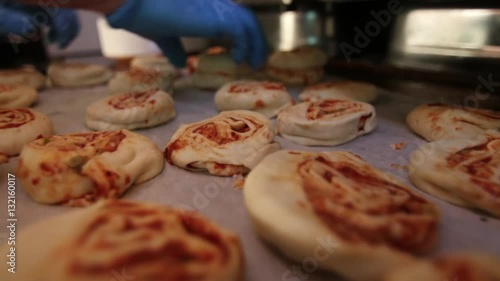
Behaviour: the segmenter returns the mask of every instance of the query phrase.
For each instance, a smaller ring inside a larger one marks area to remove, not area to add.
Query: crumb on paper
[[[244,186],[245,180],[245,178],[240,174],[238,175],[233,176],[234,182],[233,181],[233,186],[235,189],[242,190]]]
[[[399,142],[401,143],[391,144],[391,148],[395,150],[401,150],[403,149],[407,146],[407,142]]]
[[[391,168],[400,169],[404,171],[409,172],[409,166],[405,165],[395,164],[394,163],[390,165]]]

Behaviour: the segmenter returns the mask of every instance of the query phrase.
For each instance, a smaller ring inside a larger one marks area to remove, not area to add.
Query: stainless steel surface
[[[257,16],[263,28],[270,45],[274,50],[291,50],[297,47],[305,45],[320,45],[324,43],[323,21],[318,12],[312,10],[297,12],[293,11],[279,12],[266,12],[258,13]]]
[[[391,44],[389,58],[394,64],[412,66],[418,68],[424,68],[459,69],[468,66],[461,66],[459,62],[476,63],[481,67],[482,61],[487,60],[486,64],[500,64],[500,10],[492,9],[414,9],[403,13],[398,16]]]
[[[232,178],[215,177],[207,174],[188,172],[165,163],[164,171],[157,177],[145,183],[133,187],[123,195],[123,199],[153,202],[197,210],[221,225],[238,233],[242,241],[246,260],[246,272],[244,280],[253,281],[282,280],[304,280],[298,276],[285,274],[293,268],[301,268],[302,264],[288,260],[260,240],[255,233],[244,206],[242,191],[234,188]],[[380,91],[381,95],[375,104],[379,123],[377,129],[372,133],[340,146],[334,147],[306,147],[297,145],[279,137],[275,138],[287,149],[315,151],[348,150],[364,157],[368,162],[385,171],[400,178],[411,186],[406,170],[395,168],[394,164],[403,166],[408,164],[409,154],[425,141],[409,131],[404,122],[406,114],[413,108],[421,103],[438,99],[443,102],[465,101],[473,93],[453,94],[444,94],[438,98],[435,94],[428,94],[424,86],[421,95],[415,96],[405,95],[399,92]],[[433,197],[423,194],[437,205],[442,213],[439,244],[435,251],[427,256],[466,250],[475,250],[500,255],[500,241],[497,236],[500,231],[500,220],[484,216],[449,204]],[[40,93],[39,101],[34,108],[50,116],[58,134],[86,131],[84,124],[85,109],[92,102],[107,95],[105,86],[91,88],[67,90],[63,89],[49,89]],[[153,128],[137,131],[153,140],[162,149],[180,125],[201,120],[217,114],[213,99],[213,92],[194,89],[184,89],[177,92],[174,97],[177,117],[169,123]],[[43,205],[33,202],[17,182],[17,203],[18,233],[27,227],[46,218],[72,211],[70,207]],[[15,158],[6,165],[0,166],[0,210],[6,210],[7,173],[14,173],[19,159]],[[328,281],[341,280],[333,274],[317,271],[308,273],[307,281]],[[406,148],[399,151],[393,150],[389,145],[404,142],[409,143]],[[301,88],[289,88],[291,94],[296,98]],[[0,230],[0,240],[6,237],[7,229],[3,226]],[[0,216],[1,221],[6,222],[7,212],[1,211]],[[416,192],[421,193],[413,187]]]

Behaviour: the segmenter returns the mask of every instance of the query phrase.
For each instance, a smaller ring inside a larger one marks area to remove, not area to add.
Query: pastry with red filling
[[[6,269],[0,272],[0,280],[23,281],[33,280],[68,281],[108,281],[112,280],[157,281],[243,281],[244,265],[243,251],[238,235],[219,226],[205,217],[195,212],[176,209],[167,206],[121,200],[106,200],[84,209],[74,210],[38,223],[18,233],[16,241],[16,255],[22,257],[16,260],[17,269],[15,275]],[[0,250],[2,263],[8,262],[11,245],[6,244]]]
[[[248,174],[243,188],[245,204],[256,231],[258,235],[294,261],[303,264],[314,264],[315,268],[336,272],[347,280],[360,281],[377,281],[390,272],[413,261],[413,254],[427,253],[433,249],[437,241],[440,215],[437,208],[430,202],[393,177],[373,167],[358,156],[348,152],[339,151],[331,152],[310,152],[282,150],[266,157]]]
[[[238,110],[249,110],[261,113],[270,118],[274,117],[284,108],[293,104],[294,102],[292,98],[288,93],[285,86],[279,82],[244,80],[238,80],[240,81],[228,82],[216,92],[215,101],[216,106],[219,111]]]
[[[496,111],[459,106],[453,106],[441,104],[428,104],[419,106],[410,112],[407,116],[406,121],[411,130],[428,141],[433,141],[457,138],[463,138],[474,137],[489,129],[500,130],[500,111]]]
[[[280,149],[280,144],[274,141],[274,129],[271,121],[262,114],[250,111],[240,110],[222,112],[216,116],[193,124],[183,125],[176,131],[165,149],[165,156],[168,162],[189,171],[207,171],[211,174],[219,176],[230,176],[248,173],[265,156]]]
[[[496,281],[500,280],[500,258],[494,256],[482,253],[460,253],[458,254],[452,254],[445,256],[439,257],[433,260],[420,261],[404,267],[394,269],[394,271],[384,278],[383,281],[473,281]]]
[[[38,94],[36,90],[30,86],[18,85],[14,85],[0,84],[0,108],[7,108],[28,107],[32,105],[37,99]]]
[[[154,89],[153,90],[132,92],[125,93],[104,98],[90,105],[86,111],[86,124],[88,128],[100,131],[124,129],[131,130],[156,126],[165,123],[174,118],[176,114],[172,97],[165,92]]]
[[[51,65],[50,65],[47,72],[53,85],[59,87],[66,87],[73,88],[93,86],[103,84],[110,80],[113,74],[111,70],[105,66],[96,64],[74,63],[56,63]]]
[[[32,109],[26,108],[12,108],[10,109],[0,109],[0,150],[10,156],[16,155],[20,153],[24,145],[42,136],[49,136],[53,134],[53,126],[51,120],[45,115]]]
[[[327,99],[347,99],[369,103],[374,101],[378,96],[376,87],[370,83],[355,81],[332,81],[330,82],[325,82],[316,84],[305,88],[303,92],[299,95],[299,99],[303,101],[313,101]]]
[[[0,70],[0,84],[13,85],[19,85],[28,86],[39,90],[43,89],[46,85],[46,77],[35,69],[34,68],[26,67],[27,68],[10,69],[4,70]]]
[[[320,49],[315,47],[307,46],[288,51],[278,51],[274,53],[269,57],[267,69],[267,73],[271,78],[293,85],[305,85],[317,83],[324,77],[324,67],[327,62],[327,55]]]
[[[79,133],[64,135],[56,135],[40,138],[26,145],[22,150],[17,171],[17,175],[25,191],[37,202],[45,204],[65,204],[71,206],[85,206],[102,199],[119,197],[134,184],[138,184],[152,179],[162,171],[164,164],[163,156],[159,148],[147,137],[124,130],[119,131]]]
[[[286,108],[280,112],[277,119],[277,129],[279,134],[283,137],[301,145],[312,146],[333,146],[342,144],[350,141],[359,136],[372,132],[376,127],[376,113],[374,108],[371,104],[348,100],[329,99],[317,101],[300,103]]]
[[[419,149],[412,153],[410,160],[410,178],[417,188],[453,204],[487,212],[500,218],[500,132],[491,130],[473,138],[465,139],[442,140],[422,145]]]

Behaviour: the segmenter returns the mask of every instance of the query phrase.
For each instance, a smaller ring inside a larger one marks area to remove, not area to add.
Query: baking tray
[[[219,224],[238,233],[243,245],[246,262],[245,280],[265,281],[278,280],[308,280],[312,281],[343,280],[331,273],[319,271],[302,275],[287,275],[295,268],[300,268],[301,264],[287,259],[257,237],[253,229],[244,206],[242,190],[235,188],[235,178],[217,177],[202,173],[192,173],[170,165],[166,163],[163,172],[155,178],[143,184],[133,186],[122,197],[123,199],[145,201],[197,210]],[[378,115],[378,127],[374,132],[346,144],[335,147],[307,147],[296,145],[280,137],[276,138],[285,149],[316,151],[346,150],[359,154],[376,167],[398,177],[411,186],[405,168],[410,153],[425,142],[410,132],[404,122],[406,113],[421,102],[435,101],[438,97],[421,95],[418,99],[398,93],[381,90],[381,95],[375,104]],[[452,252],[468,250],[483,251],[500,256],[500,220],[454,206],[433,197],[423,194],[438,206],[442,213],[442,221],[439,228],[440,236],[438,247],[430,256]],[[61,89],[49,89],[40,93],[39,101],[34,108],[48,115],[52,119],[56,131],[60,134],[87,131],[84,125],[85,108],[92,102],[107,95],[105,86],[71,90]],[[137,131],[153,140],[162,150],[180,124],[202,120],[217,114],[213,99],[213,92],[187,88],[177,90],[175,96],[176,118],[165,125]],[[31,200],[18,183],[16,196],[17,233],[29,226],[50,217],[71,211],[71,207],[41,205]],[[8,164],[0,166],[0,218],[3,224],[7,224],[7,173],[14,173],[19,160],[14,157]],[[7,236],[7,227],[0,224],[0,234],[1,244],[5,243]],[[392,149],[391,144],[406,142],[408,146],[400,151]],[[290,88],[291,94],[296,98],[301,88]],[[1,270],[7,270],[7,265],[3,264]],[[438,99],[447,102],[447,96]],[[453,95],[454,103],[458,96]]]

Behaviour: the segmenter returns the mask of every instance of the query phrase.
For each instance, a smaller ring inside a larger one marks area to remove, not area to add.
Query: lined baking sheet
[[[242,241],[246,260],[246,280],[264,281],[273,280],[307,280],[316,281],[341,279],[330,273],[318,271],[310,273],[295,273],[302,265],[287,259],[257,238],[244,207],[242,190],[235,188],[233,178],[216,177],[201,173],[194,173],[179,169],[166,163],[164,170],[159,176],[143,184],[134,186],[125,193],[122,198],[170,205],[197,210],[219,224],[238,233]],[[424,142],[409,131],[404,122],[406,113],[420,103],[431,101],[446,101],[459,102],[467,97],[425,97],[425,90],[418,99],[399,93],[381,91],[381,95],[375,104],[378,117],[378,127],[374,132],[343,145],[335,147],[303,147],[277,137],[283,148],[314,151],[347,150],[360,155],[371,164],[402,179],[406,183],[413,187],[408,180],[406,169],[410,153]],[[483,251],[500,256],[500,221],[491,217],[454,206],[424,194],[428,198],[436,204],[442,212],[439,246],[432,255],[467,250]],[[56,132],[60,134],[87,131],[84,125],[85,108],[92,102],[107,95],[105,86],[71,90],[61,89],[49,89],[41,92],[35,109],[48,115],[53,122]],[[136,131],[153,140],[162,150],[180,124],[198,121],[210,117],[218,113],[213,102],[213,92],[194,89],[182,89],[175,92],[175,106],[178,116],[169,123],[153,128]],[[17,188],[17,231],[21,231],[30,225],[46,218],[71,211],[70,207],[41,205],[31,200],[18,183]],[[7,173],[14,173],[18,162],[18,158],[14,158],[6,165],[0,166],[0,219],[5,223],[7,218]],[[0,229],[0,239],[5,243],[7,228],[3,225]],[[390,144],[408,143],[403,150],[394,150]],[[295,88],[289,91],[296,98],[301,89]],[[280,223],[280,218],[276,216],[276,223]]]

